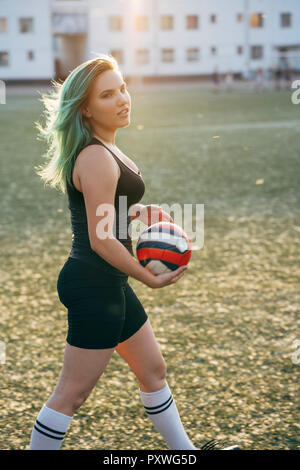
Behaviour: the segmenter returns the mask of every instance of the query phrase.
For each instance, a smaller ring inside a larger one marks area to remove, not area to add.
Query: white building
[[[116,57],[125,76],[161,77],[165,76],[197,76],[211,74],[216,68],[222,73],[229,71],[245,74],[249,71],[276,67],[283,56],[291,68],[300,71],[300,0],[25,0],[0,0],[0,78],[50,77],[55,62],[56,75],[64,77],[78,64],[101,53],[111,54]],[[30,9],[36,30],[26,35],[19,33],[16,26],[22,16],[30,17]],[[29,45],[37,59],[43,54],[43,63],[24,61]],[[7,65],[7,52],[11,56]]]
[[[117,59],[125,76],[175,76],[204,75],[212,73],[217,67],[220,72],[246,73],[250,70],[274,67],[278,65],[280,57],[284,56],[292,68],[300,70],[300,0],[109,0],[53,0],[53,11],[57,14],[64,9],[66,25],[69,10],[69,28],[73,20],[73,32],[81,15],[81,25],[86,24],[78,32],[77,40],[72,44],[68,37],[68,33],[60,36],[60,46],[57,51],[62,64],[67,62],[70,70],[76,63],[76,49],[79,55],[78,61],[95,57],[97,52],[113,54]],[[70,61],[72,47],[74,52],[72,65]],[[68,54],[63,54],[67,48]]]
[[[72,69],[89,58],[88,45],[88,18],[89,14],[93,14],[92,10],[89,10],[89,4],[88,0],[52,0],[52,10],[51,14],[52,22],[52,31],[54,42],[54,52],[56,64],[56,74],[61,77],[65,77]]]
[[[0,0],[0,79],[7,80],[43,80],[51,78],[54,73],[54,61],[52,41],[51,24],[51,0],[28,0],[24,1],[16,0]]]

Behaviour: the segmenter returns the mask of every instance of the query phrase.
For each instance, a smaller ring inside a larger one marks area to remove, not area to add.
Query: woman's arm
[[[89,237],[91,248],[114,267],[140,281],[149,287],[155,288],[160,287],[176,282],[182,275],[182,267],[175,271],[156,276],[147,269],[143,267],[113,235],[114,219],[115,214],[114,207],[115,194],[118,180],[118,165],[105,148],[97,145],[91,145],[86,148],[77,156],[78,174],[85,203],[88,225]]]

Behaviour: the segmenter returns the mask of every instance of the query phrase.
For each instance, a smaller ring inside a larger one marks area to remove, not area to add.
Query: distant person
[[[286,57],[285,56],[281,56],[279,59],[278,67],[277,72],[276,89],[280,90],[280,89],[284,87],[286,82],[285,77],[286,70],[288,69],[288,62]]]
[[[267,90],[272,89],[273,81],[273,71],[272,67],[269,67],[265,69],[263,74],[264,78],[264,86],[265,90]]]
[[[265,85],[264,72],[262,68],[260,68],[256,71],[255,82],[255,89],[258,91],[262,91],[265,89]]]
[[[184,266],[170,272],[154,275],[134,258],[131,238],[127,229],[125,237],[119,233],[120,221],[129,228],[130,220],[138,218],[149,226],[157,214],[161,220],[173,222],[171,217],[158,206],[138,204],[145,192],[145,184],[137,165],[117,147],[115,141],[117,130],[130,125],[131,98],[117,63],[111,56],[102,55],[78,66],[69,74],[63,84],[57,84],[55,94],[44,97],[45,111],[48,118],[42,132],[46,140],[52,142],[48,154],[50,160],[38,174],[53,187],[57,186],[67,191],[73,236],[71,251],[58,276],[57,289],[60,301],[68,310],[68,325],[63,366],[57,385],[37,416],[31,435],[30,450],[59,450],[74,414],[86,400],[102,375],[115,351],[127,362],[137,378],[142,405],[147,415],[170,449],[197,450],[184,430],[175,402],[166,379],[166,365],[145,310],[128,281],[129,275],[151,289],[161,288],[176,284],[184,275]],[[105,238],[101,227],[108,227],[109,236]],[[112,229],[116,221],[116,230]]]
[[[283,75],[284,85],[287,90],[290,89],[292,80],[292,72],[291,68],[287,65],[284,71]]]
[[[228,71],[225,75],[225,80],[224,78],[225,85],[225,89],[228,91],[232,91],[233,87],[233,75],[231,71]]]
[[[275,70],[275,89],[280,91],[281,87],[282,71],[280,65],[278,65]]]
[[[215,68],[213,73],[212,74],[213,92],[216,93],[219,91],[220,81],[220,76],[217,68]]]

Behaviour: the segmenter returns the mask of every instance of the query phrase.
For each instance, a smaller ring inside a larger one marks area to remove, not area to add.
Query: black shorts
[[[66,340],[72,346],[89,349],[102,349],[114,347],[131,337],[146,321],[148,317],[140,301],[127,281],[128,277],[116,278],[80,260],[69,257],[58,275],[57,288],[59,299],[68,310],[68,332]]]

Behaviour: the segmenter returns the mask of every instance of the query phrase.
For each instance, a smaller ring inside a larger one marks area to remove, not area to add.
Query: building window
[[[166,15],[162,15],[161,18],[160,25],[161,23],[161,30],[172,30],[173,28],[173,16]]]
[[[146,16],[138,16],[136,17],[135,18],[135,30],[138,31],[145,31],[149,30],[148,19],[148,17]]]
[[[251,46],[251,59],[256,60],[262,59],[263,57],[263,46]]]
[[[19,32],[22,33],[32,33],[33,31],[33,18],[20,18],[19,21]]]
[[[136,63],[139,65],[144,65],[149,63],[149,50],[145,49],[141,49],[136,51]]]
[[[217,21],[217,15],[215,14],[211,14],[210,17],[210,22],[212,23],[216,23]]]
[[[187,16],[186,17],[186,29],[190,30],[193,29],[198,29],[198,19],[199,19],[198,15],[189,15]]]
[[[243,14],[242,13],[238,13],[236,16],[236,21],[240,23],[241,22],[243,21]]]
[[[33,61],[35,57],[34,52],[35,51],[30,50],[29,52],[28,50],[27,57],[28,61]]]
[[[281,27],[291,27],[291,13],[281,13],[280,17],[281,19]]]
[[[242,55],[243,53],[243,46],[237,46],[237,53],[238,55]]]
[[[210,50],[211,54],[212,55],[216,55],[217,53],[217,48],[215,46],[211,46]]]
[[[8,66],[9,64],[9,53],[6,51],[0,51],[0,66]]]
[[[186,53],[186,60],[189,62],[198,61],[199,59],[199,49],[197,48],[187,48]]]
[[[0,18],[0,34],[3,33],[7,33],[7,19],[5,18]]]
[[[261,13],[252,13],[250,16],[250,24],[252,28],[262,28],[264,25],[264,17],[265,15]]]
[[[110,55],[114,57],[116,59],[117,63],[121,65],[122,64],[124,63],[123,52],[123,51],[119,49],[117,50],[112,50],[110,51]]]
[[[122,29],[122,17],[120,16],[110,16],[109,19],[109,29],[112,31],[121,31]]]
[[[174,49],[162,49],[162,62],[174,62]]]

